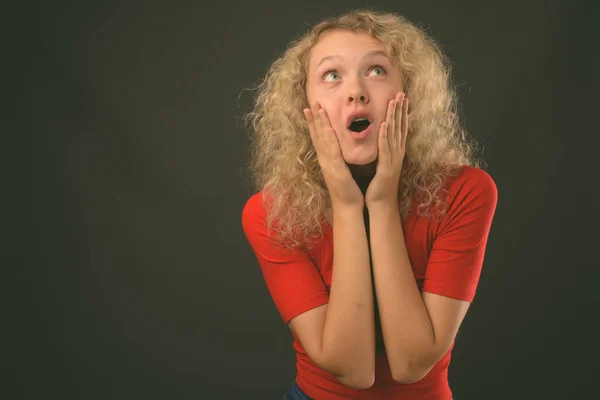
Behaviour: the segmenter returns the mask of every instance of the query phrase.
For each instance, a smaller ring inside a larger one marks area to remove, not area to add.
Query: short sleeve
[[[315,307],[325,304],[329,301],[329,295],[325,284],[319,271],[307,253],[301,249],[284,249],[273,245],[273,239],[268,241],[266,221],[266,211],[263,205],[262,194],[257,192],[248,200],[242,212],[242,226],[247,239],[255,255],[264,278],[267,288],[274,303],[282,318],[286,324],[294,317]]]
[[[464,171],[449,184],[448,210],[439,226],[438,232],[433,242],[424,278],[423,291],[472,302],[474,298],[483,265],[484,255],[498,197],[496,185],[490,176],[483,170],[470,167],[466,167]]]

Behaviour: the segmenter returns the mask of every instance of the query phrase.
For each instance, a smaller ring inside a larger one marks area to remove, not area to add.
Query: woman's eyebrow
[[[388,56],[386,52],[382,50],[372,50],[364,55],[363,58],[364,59],[370,57],[377,56],[375,55],[380,55],[385,57],[388,58]]]
[[[367,53],[362,57],[363,59],[379,55],[383,56],[387,58],[387,54],[385,51],[381,50],[372,50]],[[324,62],[328,60],[340,59],[344,58],[339,54],[335,54],[333,55],[326,56],[321,59],[317,65],[317,67],[321,65]]]

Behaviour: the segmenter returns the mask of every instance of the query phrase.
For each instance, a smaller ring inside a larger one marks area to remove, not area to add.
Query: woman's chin
[[[377,161],[377,153],[372,154],[367,156],[363,154],[362,155],[358,155],[351,157],[344,157],[346,163],[352,165],[361,166],[365,166],[373,163]]]

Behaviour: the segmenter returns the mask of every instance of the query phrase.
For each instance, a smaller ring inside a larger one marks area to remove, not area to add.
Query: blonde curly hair
[[[420,216],[443,216],[445,209],[444,183],[448,177],[457,173],[463,165],[479,167],[479,163],[472,156],[476,143],[468,140],[458,118],[456,93],[450,79],[450,65],[440,48],[424,31],[397,14],[365,10],[354,10],[336,17],[324,20],[300,37],[292,41],[282,56],[274,61],[263,80],[258,85],[253,110],[243,117],[253,134],[250,138],[250,156],[247,167],[254,190],[263,192],[268,228],[277,232],[277,241],[285,247],[290,248],[309,244],[308,238],[322,238],[325,212],[331,207],[331,201],[309,133],[302,110],[308,106],[305,88],[310,50],[324,33],[338,29],[366,32],[384,45],[391,61],[403,78],[405,91],[410,99],[409,116],[409,131],[398,196],[400,213],[406,219],[414,199],[419,202],[416,209]]]

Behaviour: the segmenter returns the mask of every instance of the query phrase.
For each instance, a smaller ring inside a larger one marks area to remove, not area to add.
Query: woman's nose
[[[360,102],[362,104],[367,104],[369,100],[368,96],[363,86],[359,82],[355,82],[350,85],[348,93],[348,103]]]
[[[352,102],[359,101],[364,104],[368,103],[367,102],[367,97],[364,95],[351,95],[349,98],[349,102]]]

